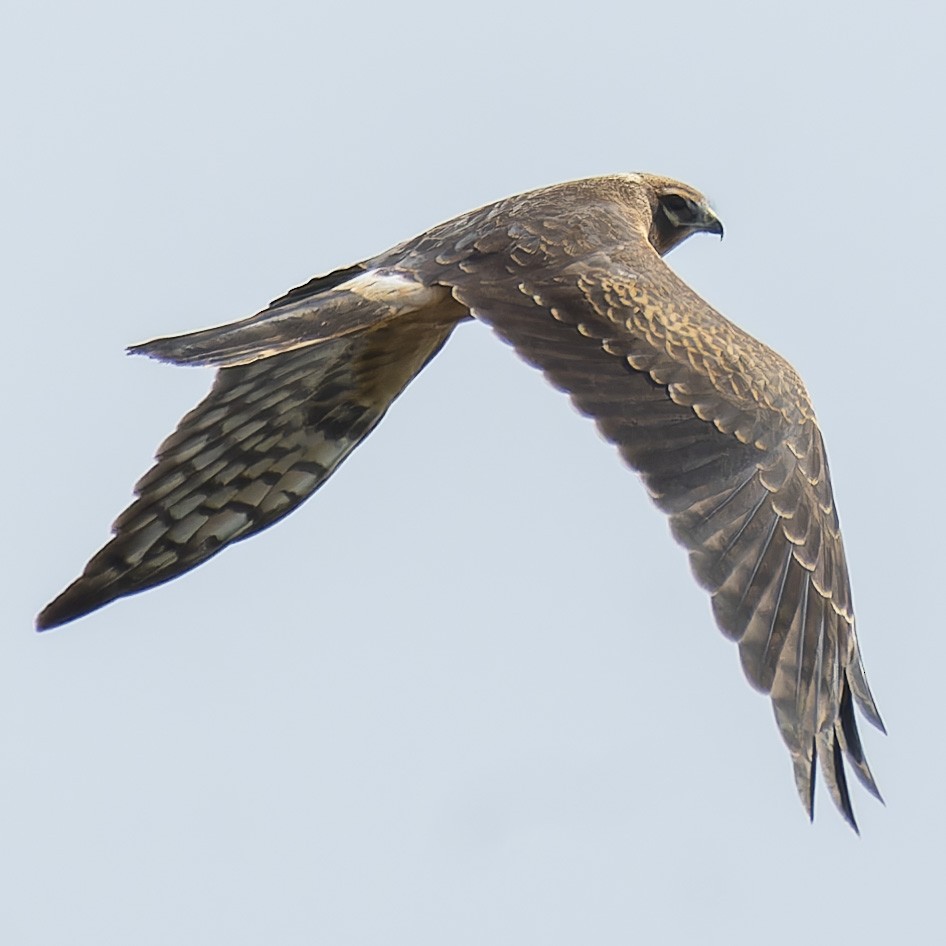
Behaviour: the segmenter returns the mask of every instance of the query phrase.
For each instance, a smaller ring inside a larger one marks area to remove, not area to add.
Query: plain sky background
[[[18,946],[269,944],[491,944],[944,942],[943,563],[943,170],[944,12],[937,2],[272,4],[91,2],[8,2],[0,31],[3,318],[3,592],[0,606],[0,940]],[[101,544],[160,440],[208,388],[213,375],[124,357],[124,345],[246,316],[308,277],[367,256],[455,214],[528,187],[622,169],[674,175],[706,191],[726,225],[726,239],[694,238],[669,261],[706,299],[790,358],[808,381],[829,446],[868,674],[891,735],[865,727],[866,747],[888,807],[854,787],[861,838],[845,827],[820,785],[815,825],[806,822],[768,700],[751,691],[664,521],[592,425],[479,324],[465,325],[338,475],[294,516],[168,586],[122,601],[62,630],[36,636],[31,621]]]

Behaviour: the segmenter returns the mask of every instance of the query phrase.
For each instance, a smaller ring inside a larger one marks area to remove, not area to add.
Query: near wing
[[[778,725],[793,758],[796,784],[806,809],[812,815],[814,775],[819,759],[830,794],[846,819],[856,828],[842,761],[845,756],[867,788],[879,797],[856,731],[853,700],[877,726],[883,726],[866,682],[854,629],[847,570],[822,439],[803,387],[789,364],[716,313],[680,281],[638,234],[608,250],[575,242],[566,248],[557,236],[581,230],[574,222],[564,229],[549,217],[530,224],[518,216],[507,228],[491,227],[477,243],[466,238],[456,252],[440,251],[436,276],[428,265],[425,277],[453,287],[455,297],[571,397],[640,474],[656,503],[669,515],[674,536],[689,549],[693,573],[712,595],[714,615],[723,633],[739,643],[744,672],[756,687],[771,694]]]

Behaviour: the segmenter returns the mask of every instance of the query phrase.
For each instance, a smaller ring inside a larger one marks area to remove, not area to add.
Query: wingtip
[[[857,760],[848,754],[848,760],[858,779],[867,791],[875,798],[882,803],[885,803],[870,768],[865,759]]]
[[[888,735],[886,726],[873,700],[866,701],[855,693],[855,699],[860,710],[866,719],[877,729],[884,735]]]
[[[842,815],[844,820],[859,838],[861,833],[849,798],[847,798],[846,803],[841,809]]]
[[[847,676],[847,681],[854,698],[863,714],[873,726],[886,735],[887,731],[876,704],[867,681],[865,672],[859,654],[855,660],[848,669]]]
[[[61,626],[82,616],[85,612],[78,612],[66,607],[62,599],[65,595],[61,595],[48,604],[36,617],[34,623],[34,629],[41,633]]]
[[[804,810],[808,817],[810,822],[814,822],[815,806],[815,793],[817,766],[817,756],[812,747],[811,755],[807,757],[803,751],[793,752],[793,773],[797,792]]]
[[[89,580],[88,576],[84,574],[73,582],[39,612],[35,619],[34,625],[37,632],[42,632],[63,626],[76,620],[98,609],[114,599],[114,594],[109,594],[105,588],[98,583]]]

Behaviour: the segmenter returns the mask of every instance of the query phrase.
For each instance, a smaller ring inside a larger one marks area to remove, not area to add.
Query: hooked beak
[[[708,206],[701,207],[703,214],[698,229],[708,233],[717,235],[722,239],[724,235],[724,229],[721,222],[712,209]]]

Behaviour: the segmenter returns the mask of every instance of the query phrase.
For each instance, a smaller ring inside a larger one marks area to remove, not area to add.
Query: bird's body
[[[711,594],[717,624],[739,644],[745,673],[756,687],[771,694],[780,730],[792,754],[798,791],[810,813],[816,761],[820,761],[832,798],[853,825],[842,756],[876,795],[855,726],[854,701],[872,722],[882,725],[865,678],[855,632],[848,575],[821,435],[805,388],[790,364],[707,305],[668,268],[661,257],[695,231],[723,232],[701,194],[677,182],[651,175],[626,174],[571,182],[508,198],[452,220],[369,260],[309,281],[243,322],[147,343],[132,350],[174,363],[219,367],[214,389],[159,448],[156,465],[137,485],[138,499],[116,520],[113,539],[91,560],[82,576],[41,613],[39,627],[60,625],[119,597],[167,581],[291,512],[329,477],[464,319],[482,320],[571,397],[643,479],[656,504],[668,514],[675,537],[689,549],[694,575]]]

